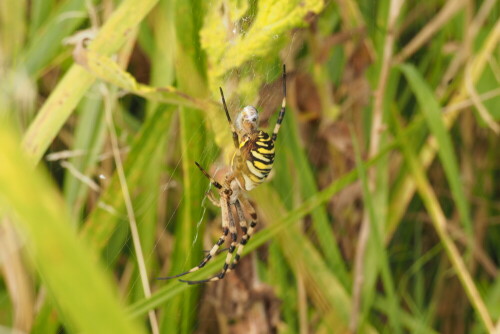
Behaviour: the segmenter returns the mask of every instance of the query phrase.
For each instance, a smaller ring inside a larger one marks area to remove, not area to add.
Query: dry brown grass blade
[[[13,328],[17,331],[30,333],[34,319],[35,312],[34,297],[34,289],[29,279],[29,275],[23,263],[21,255],[21,242],[13,226],[8,218],[4,218],[0,223],[0,263],[4,278],[14,306]]]
[[[394,58],[394,62],[398,64],[403,62],[432,38],[441,28],[445,24],[462,9],[467,2],[466,0],[453,0],[451,1],[447,1],[445,5],[433,19],[410,41]]]

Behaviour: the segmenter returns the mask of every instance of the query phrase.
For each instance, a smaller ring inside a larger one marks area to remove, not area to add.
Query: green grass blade
[[[31,7],[29,13],[29,18],[30,22],[29,29],[29,35],[31,39],[33,36],[40,27],[40,26],[44,24],[45,20],[49,17],[50,11],[54,9],[54,0],[32,0],[31,3]]]
[[[77,156],[73,158],[69,159],[69,163],[77,170],[87,176],[96,166],[98,156],[102,150],[104,143],[104,124],[104,114],[101,109],[102,105],[102,100],[98,98],[85,98],[82,102],[78,109],[79,120],[76,124],[74,143],[72,149],[73,151],[82,152],[81,156]],[[67,205],[71,208],[75,217],[79,217],[85,203],[85,199],[89,191],[89,187],[78,178],[74,177],[70,172],[66,172],[64,183],[64,193]],[[97,86],[90,90],[97,93]]]
[[[308,296],[324,318],[326,325],[331,332],[337,333],[347,332],[348,326],[350,307],[350,298],[346,290],[338,278],[337,273],[333,272],[325,262],[325,260],[312,244],[301,232],[300,228],[289,227],[280,231],[274,238],[278,243],[284,255],[292,269],[295,275],[299,274],[303,277],[306,291]],[[259,208],[263,213],[268,222],[279,222],[279,218],[287,214],[283,204],[279,198],[276,192],[269,187],[259,187],[252,192],[256,198],[265,198],[265,200],[259,201]],[[254,239],[249,245],[255,241]]]
[[[29,127],[23,139],[23,146],[35,165],[38,162],[50,144],[59,132],[62,126],[96,78],[78,65],[73,65],[51,94]],[[147,0],[139,2],[132,0],[125,0],[104,25],[95,39],[88,48],[103,55],[109,55],[116,51],[126,41],[129,31],[137,26],[158,0]]]
[[[431,218],[434,227],[442,243],[450,261],[471,303],[481,320],[485,328],[491,333],[493,332],[493,323],[482,298],[467,268],[463,259],[448,232],[446,228],[447,220],[433,189],[426,176],[422,165],[414,154],[414,150],[410,145],[407,139],[403,137],[401,127],[398,121],[396,123],[396,133],[400,146],[415,182],[418,191]]]
[[[2,54],[3,58],[10,57],[6,59],[2,59],[2,62],[8,61],[9,62],[14,62],[18,56],[26,37],[26,22],[25,13],[28,1],[22,0],[20,1],[4,1],[0,3],[0,41],[2,49]]]
[[[471,60],[471,79],[474,85],[478,81],[495,51],[500,40],[500,21],[496,21],[495,25],[492,29],[488,31],[480,50],[474,56]],[[407,207],[415,191],[415,184],[410,175],[401,180],[399,188],[401,189],[399,196],[392,201],[390,207],[394,207],[403,208]],[[423,165],[427,168],[433,161],[437,150],[435,146],[435,142],[428,140],[426,144],[420,151],[419,155]],[[468,95],[465,82],[463,80],[457,92],[449,101],[447,107],[454,107],[467,101]],[[454,123],[464,108],[453,108],[451,111],[443,115],[443,120],[445,124],[446,128],[450,128]],[[395,213],[389,212],[389,225],[394,226],[401,218],[405,210],[398,209]]]
[[[140,333],[139,327],[127,319],[125,312],[118,303],[110,280],[93,260],[85,243],[75,235],[71,228],[70,218],[62,199],[48,180],[47,175],[38,170],[33,171],[32,165],[23,154],[16,137],[4,122],[0,122],[0,140],[3,144],[0,159],[0,201],[3,213],[8,213],[18,225],[27,242],[26,245],[41,279],[54,299],[66,325],[78,332],[95,333]]]
[[[184,153],[182,161],[183,181],[184,189],[182,199],[181,217],[175,227],[175,239],[170,274],[174,275],[190,269],[200,262],[204,255],[202,248],[203,244],[204,224],[198,226],[197,222],[202,218],[202,200],[204,196],[204,190],[201,186],[206,180],[194,163],[202,157],[202,149],[200,144],[204,142],[202,132],[196,129],[203,126],[202,118],[200,112],[196,110],[182,110],[180,114],[181,140],[181,149]],[[196,308],[196,298],[198,291],[194,288],[187,290],[171,302],[166,304],[164,320],[162,331],[171,332],[177,330],[182,333],[191,333],[195,319],[192,309]],[[196,234],[198,234],[197,242],[193,244]]]
[[[359,145],[353,131],[351,131],[351,136],[355,153],[357,170],[361,181],[363,193],[363,198],[365,207],[368,212],[370,223],[370,231],[371,247],[367,247],[366,251],[374,249],[377,256],[372,258],[377,261],[380,268],[384,288],[388,298],[389,307],[386,314],[391,324],[393,333],[401,333],[401,325],[399,319],[398,305],[399,305],[395,292],[394,284],[391,273],[388,255],[385,246],[384,240],[381,235],[384,224],[379,221],[380,214],[377,215],[374,204],[374,199],[369,189],[368,183],[368,179],[365,167],[362,161]],[[371,290],[373,286],[367,287]],[[371,307],[371,305],[366,306]]]
[[[258,272],[264,274],[263,281],[273,285],[277,297],[282,301],[281,312],[283,316],[283,320],[287,325],[287,331],[284,333],[297,333],[300,327],[308,325],[302,323],[303,317],[299,316],[302,312],[301,308],[307,309],[310,301],[302,299],[297,287],[301,283],[297,277],[296,281],[292,279],[291,270],[279,246],[275,243],[269,244],[269,254],[267,264],[267,270]],[[299,305],[301,303],[306,305]]]
[[[470,214],[470,210],[460,178],[460,174],[451,139],[443,120],[441,109],[433,93],[421,75],[414,66],[406,64],[399,67],[406,77],[415,94],[421,109],[427,121],[429,128],[436,139],[439,147],[438,154],[450,186],[452,195],[455,201],[465,230],[470,238],[473,232]]]
[[[171,259],[170,273],[174,275],[192,268],[204,257],[202,253],[204,224],[196,225],[202,218],[202,202],[207,181],[193,162],[197,161],[207,168],[210,166],[201,159],[207,144],[205,134],[203,113],[199,110],[181,107],[179,112],[180,126],[180,142],[183,185],[181,215],[174,227],[175,242]],[[200,56],[200,49],[198,37],[202,17],[200,12],[194,10],[201,7],[199,0],[176,0],[174,4],[175,38],[175,69],[178,88],[193,96],[205,96],[206,85],[202,75],[204,71],[202,62],[197,61]],[[194,288],[185,291],[165,306],[165,312],[163,316],[162,332],[192,333],[195,321],[195,313],[191,310],[196,309],[198,289]],[[197,233],[199,239],[194,239]]]
[[[170,119],[172,115],[172,110],[160,109],[151,117],[147,120],[138,136],[132,145],[131,150],[124,164],[124,170],[128,186],[131,193],[137,191],[139,182],[142,176],[143,171],[150,162],[150,157],[158,148],[157,142],[167,130],[170,124]],[[122,196],[115,195],[120,193],[120,186],[118,178],[115,173],[109,185],[99,199],[100,203],[89,216],[82,231],[83,237],[99,250],[102,250],[111,237],[121,220],[126,219],[126,215]]]
[[[58,3],[54,8],[48,7],[49,3],[42,1],[36,1],[33,10],[36,10],[34,26],[38,24],[42,24],[42,26],[35,31],[31,31],[29,42],[19,60],[19,64],[27,71],[29,75],[34,77],[39,76],[41,71],[49,65],[55,58],[59,56],[64,46],[62,42],[64,38],[68,37],[83,23],[87,16],[85,8],[85,3],[79,0],[69,0]],[[42,20],[40,10],[51,15],[44,20],[43,24],[40,21]],[[38,3],[45,2],[42,4]]]
[[[290,161],[294,161],[294,166],[301,175],[299,180],[302,195],[304,199],[309,198],[318,192],[312,169],[308,162],[304,151],[299,142],[299,131],[297,125],[295,114],[290,110],[288,110],[286,121],[282,127],[282,137],[277,145],[285,145]],[[340,251],[337,245],[335,236],[331,222],[328,217],[324,206],[320,206],[312,211],[313,224],[320,246],[320,248],[325,257],[328,264],[336,274],[344,287],[349,286],[349,280],[346,267]],[[292,191],[298,185],[294,183],[290,185]],[[284,160],[281,165],[284,169],[288,168]],[[284,171],[278,171],[279,174]]]

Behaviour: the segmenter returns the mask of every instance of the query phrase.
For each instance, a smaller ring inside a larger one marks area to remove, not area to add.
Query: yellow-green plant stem
[[[23,138],[23,146],[34,165],[38,162],[80,100],[95,80],[95,76],[90,73],[80,66],[75,64],[68,71],[51,94],[29,127]],[[147,0],[141,1],[125,0],[104,25],[89,47],[89,49],[104,55],[110,55],[118,50],[128,38],[131,29],[135,29],[145,16],[159,0]]]
[[[86,243],[78,237],[71,228],[70,217],[63,200],[49,180],[47,174],[39,170],[34,171],[31,163],[21,149],[18,138],[5,122],[0,122],[0,142],[2,142],[2,153],[0,157],[0,210],[11,217],[26,240],[26,247],[29,252],[42,281],[53,298],[65,324],[76,332],[93,333],[141,333],[139,327],[128,319],[124,310],[119,304],[110,279],[98,265]],[[99,303],[95,302],[94,296],[99,296]]]
[[[400,125],[396,123],[396,134],[401,146],[400,146],[414,180],[417,190],[420,195],[429,214],[434,227],[448,255],[448,257],[454,268],[457,275],[461,282],[469,300],[478,314],[484,326],[489,333],[493,333],[494,326],[490,315],[479,292],[476,287],[459,252],[448,233],[446,229],[447,220],[442,210],[438,200],[430,184],[425,175],[423,166],[417,159],[407,139],[402,135],[402,131]]]

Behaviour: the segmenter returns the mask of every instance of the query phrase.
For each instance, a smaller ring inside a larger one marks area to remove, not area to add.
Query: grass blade
[[[431,186],[424,173],[424,169],[413,153],[414,151],[407,139],[402,136],[401,126],[397,122],[396,127],[397,137],[400,143],[403,154],[413,177],[418,191],[431,218],[434,227],[455,270],[471,303],[475,309],[488,332],[493,333],[493,323],[491,318],[479,292],[459,252],[448,233],[446,229],[447,220],[442,210],[438,200]]]
[[[70,218],[62,199],[48,180],[46,174],[38,170],[33,171],[32,165],[26,157],[22,155],[18,139],[4,122],[0,122],[0,140],[3,144],[0,159],[0,200],[2,211],[12,216],[26,238],[28,250],[44,284],[55,300],[66,324],[77,332],[98,333],[140,333],[139,327],[128,319],[112,292],[113,288],[110,281],[93,260],[85,243],[75,235],[71,228]],[[95,303],[94,296],[99,296],[99,303]]]
[[[35,165],[38,162],[80,100],[95,80],[94,76],[78,65],[73,65],[46,101],[34,120],[30,125],[23,139],[23,146]],[[119,47],[123,45],[128,35],[129,30],[134,29],[152,8],[158,0],[147,0],[139,2],[132,0],[125,0],[114,13],[102,28],[89,48],[103,55],[109,55],[117,51]]]
[[[469,206],[460,179],[460,174],[458,166],[450,136],[443,121],[441,109],[433,93],[425,82],[421,75],[414,66],[406,64],[399,66],[399,67],[406,77],[417,98],[421,109],[427,121],[427,123],[439,146],[438,153],[451,189],[452,195],[455,201],[465,230],[470,238],[473,232]]]
[[[120,193],[120,186],[118,178],[115,173],[109,185],[100,198],[101,205],[97,207],[89,216],[82,231],[82,235],[98,250],[102,250],[109,240],[116,229],[119,221],[125,218],[125,211],[123,198],[115,195]],[[172,114],[171,110],[160,109],[148,119],[142,130],[132,145],[131,150],[124,164],[127,183],[131,192],[135,192],[145,166],[149,164],[149,157],[158,149],[157,142],[159,138],[163,138],[163,134],[168,128]]]
[[[362,162],[359,145],[353,131],[351,131],[351,136],[355,153],[357,170],[361,181],[363,193],[363,198],[365,207],[368,212],[370,223],[371,246],[366,249],[374,248],[377,255],[374,259],[379,262],[377,267],[380,267],[381,274],[386,294],[387,294],[389,307],[386,313],[392,326],[392,331],[396,333],[401,333],[401,326],[399,321],[398,302],[395,292],[394,284],[390,268],[388,255],[385,247],[384,240],[381,235],[381,230],[384,225],[379,222],[377,218],[381,216],[376,214],[374,204],[374,200],[368,186],[368,179],[365,166]],[[370,283],[369,289],[373,288]]]

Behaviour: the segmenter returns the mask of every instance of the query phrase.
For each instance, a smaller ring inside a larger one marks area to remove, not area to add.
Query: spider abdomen
[[[233,158],[233,169],[241,177],[237,178],[242,188],[248,191],[254,188],[263,182],[269,174],[273,166],[275,153],[274,146],[274,142],[270,136],[264,131],[257,131],[244,135],[240,144],[239,152],[236,152]]]

